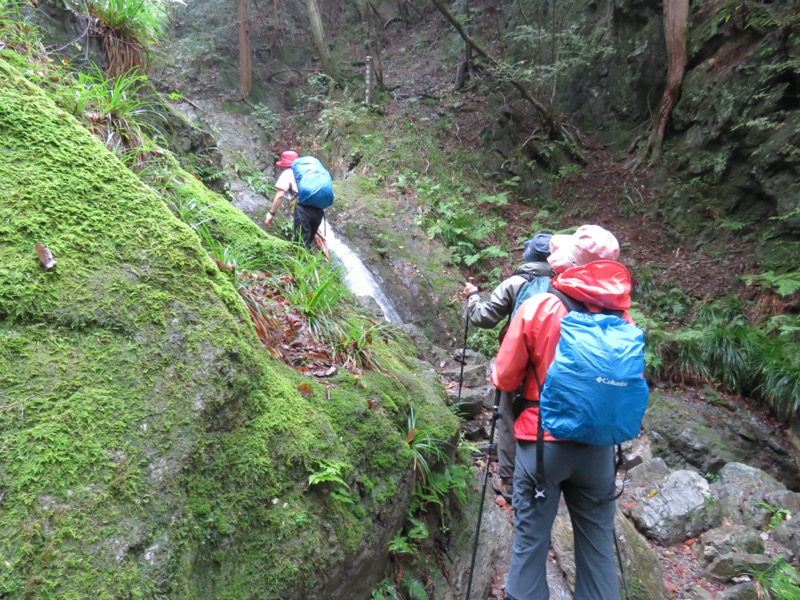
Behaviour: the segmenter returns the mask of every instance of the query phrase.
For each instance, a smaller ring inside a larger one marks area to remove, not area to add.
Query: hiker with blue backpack
[[[516,269],[512,275],[500,283],[493,291],[488,301],[482,300],[475,285],[467,283],[462,294],[467,296],[467,317],[472,324],[478,327],[488,329],[494,327],[507,316],[508,320],[499,335],[501,341],[517,308],[524,300],[533,295],[547,290],[550,283],[551,268],[547,261],[550,251],[551,233],[538,233],[531,239],[525,242],[522,256],[523,264]],[[497,474],[492,480],[492,487],[495,493],[502,495],[508,503],[512,502],[515,449],[516,443],[513,432],[512,394],[501,391],[498,408],[501,417],[496,426],[498,435],[497,446],[498,467]]]
[[[331,176],[318,159],[311,156],[299,157],[298,152],[285,150],[275,165],[284,169],[275,184],[277,191],[274,197],[271,208],[265,218],[265,226],[270,226],[285,197],[297,196],[294,210],[293,223],[294,240],[298,242],[302,240],[309,251],[315,246],[315,237],[324,217],[324,209],[331,205],[334,199]]]
[[[546,600],[549,596],[546,574],[546,562],[551,540],[551,531],[562,493],[572,522],[576,570],[574,600],[617,600],[620,596],[614,553],[615,478],[616,468],[614,445],[638,435],[649,392],[644,377],[644,336],[627,313],[632,285],[629,271],[617,261],[620,246],[612,234],[598,225],[583,225],[572,235],[553,235],[548,262],[555,272],[550,291],[531,297],[517,310],[497,355],[491,377],[496,388],[510,392],[520,390],[521,412],[513,427],[517,443],[513,496],[515,533],[505,592],[509,600]]]

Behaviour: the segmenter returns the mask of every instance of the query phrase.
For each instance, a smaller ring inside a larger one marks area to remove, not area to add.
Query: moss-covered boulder
[[[322,385],[274,360],[260,344],[236,288],[206,255],[192,229],[176,220],[159,195],[145,185],[75,121],[24,80],[0,55],[0,431],[0,556],[0,596],[38,598],[261,598],[312,597],[365,598],[376,572],[365,573],[357,557],[370,554],[376,571],[386,562],[386,545],[404,516],[413,477],[406,429],[408,409],[413,405],[417,420],[452,437],[458,422],[444,405],[444,390],[438,382],[417,376],[417,363],[386,346],[390,374],[338,375]],[[175,193],[202,195],[213,207],[216,231],[247,240],[258,253],[280,252],[281,245],[193,178],[176,172]],[[47,271],[37,258],[36,243],[51,251],[57,266]]]

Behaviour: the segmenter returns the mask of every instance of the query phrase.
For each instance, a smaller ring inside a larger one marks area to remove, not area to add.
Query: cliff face
[[[370,548],[376,560],[363,585],[374,584],[386,555],[387,543],[404,519],[412,485],[405,419],[412,404],[419,419],[452,434],[458,425],[443,402],[443,389],[434,377],[420,376],[417,362],[386,346],[390,374],[336,375],[327,388],[274,360],[261,346],[237,290],[206,255],[193,231],[175,218],[160,198],[68,115],[59,110],[0,55],[0,399],[2,513],[0,517],[0,595],[11,597],[62,597],[280,598],[289,590],[311,598],[335,576],[353,572],[352,558]],[[213,212],[221,232],[268,256],[282,248],[227,202],[175,167],[176,188]],[[349,487],[338,488],[330,482],[309,486],[309,476],[333,469]],[[46,271],[38,260],[34,244],[45,244],[57,265]]]

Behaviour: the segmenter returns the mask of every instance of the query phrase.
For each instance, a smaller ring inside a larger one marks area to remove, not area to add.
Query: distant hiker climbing
[[[546,568],[552,528],[562,492],[572,521],[576,570],[574,600],[602,600],[619,598],[618,576],[614,561],[615,465],[614,444],[637,435],[649,392],[642,376],[644,368],[643,335],[626,312],[630,307],[631,278],[626,268],[618,262],[619,243],[611,233],[596,225],[583,225],[572,235],[553,235],[548,262],[556,273],[549,291],[529,298],[517,309],[496,357],[491,380],[498,389],[510,392],[520,389],[524,408],[513,426],[517,445],[513,487],[514,523],[515,527],[511,559],[505,592],[510,600],[541,600],[549,597]],[[556,437],[550,429],[551,425],[564,433]]]
[[[500,283],[494,290],[487,301],[482,300],[475,285],[467,283],[463,292],[468,298],[467,314],[471,323],[481,328],[492,328],[508,316],[508,321],[500,332],[501,342],[516,309],[526,299],[534,294],[546,291],[550,284],[551,266],[546,262],[549,255],[551,234],[539,233],[525,243],[522,258],[523,264],[516,269],[512,275]],[[513,432],[514,418],[512,407],[512,394],[501,391],[499,409],[501,417],[497,424],[498,438],[497,446],[498,466],[497,476],[492,480],[492,487],[495,493],[502,495],[508,502],[512,502],[513,479],[515,456],[515,441]]]
[[[318,159],[311,156],[300,157],[295,151],[285,151],[275,165],[284,168],[276,183],[277,190],[270,210],[265,219],[265,226],[270,226],[284,198],[296,196],[293,220],[294,241],[302,241],[310,251],[315,244],[323,248],[324,242],[316,241],[318,231],[324,217],[324,210],[333,203],[334,197],[331,176]]]

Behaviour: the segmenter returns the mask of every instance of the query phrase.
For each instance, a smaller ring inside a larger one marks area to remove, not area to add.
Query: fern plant
[[[755,578],[756,593],[758,600],[796,600],[800,595],[800,576],[795,568],[783,559],[779,557],[769,568],[762,571],[754,571],[749,574]]]
[[[327,483],[332,484],[329,488],[329,492],[331,497],[340,502],[348,504],[352,504],[353,500],[350,495],[350,486],[345,482],[344,478],[348,472],[352,471],[352,467],[344,462],[330,459],[321,461],[318,465],[318,470],[313,472],[309,475],[308,482],[310,486],[325,484]]]

